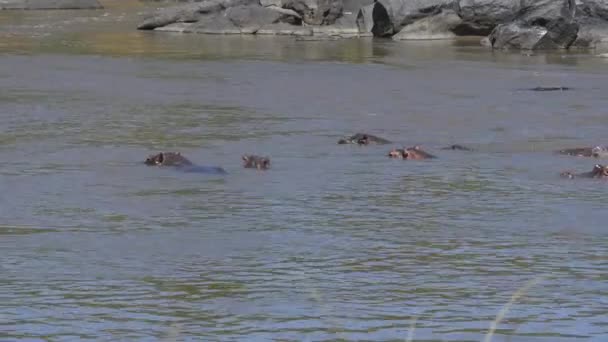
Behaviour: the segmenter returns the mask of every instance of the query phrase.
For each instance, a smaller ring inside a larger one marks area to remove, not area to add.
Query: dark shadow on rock
[[[391,36],[394,32],[393,24],[391,23],[391,19],[385,7],[379,1],[374,1],[374,5],[372,13],[373,25],[371,32],[374,36],[379,37],[386,37]]]

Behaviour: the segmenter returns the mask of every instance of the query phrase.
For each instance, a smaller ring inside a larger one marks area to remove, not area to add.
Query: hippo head
[[[581,173],[580,174],[576,174],[570,171],[567,171],[560,173],[560,176],[567,178],[572,179],[576,177],[593,178],[608,178],[608,166],[600,165],[601,164],[596,164],[593,169],[589,172]]]
[[[599,158],[608,157],[608,148],[600,146],[595,146],[597,147],[592,148],[591,153],[592,156],[596,158]]]
[[[359,145],[368,145],[370,142],[370,138],[366,135],[364,135],[357,139],[356,143]]]
[[[608,178],[608,166],[600,165],[601,164],[596,164],[591,172],[591,176],[594,178]]]
[[[243,162],[243,166],[246,168],[255,168],[259,170],[266,170],[271,167],[270,166],[270,159],[267,157],[262,157],[254,155],[244,155],[242,156]]]
[[[424,159],[434,158],[434,156],[421,149],[420,146],[414,146],[414,147],[399,149],[394,149],[389,152],[388,156],[392,158],[407,159],[411,159],[415,160]]]
[[[565,172],[561,172],[560,175],[562,177],[572,179],[576,176],[575,175],[573,172],[569,171],[563,171]]]
[[[405,149],[397,149],[393,148],[388,154],[389,158],[405,159],[407,154],[407,153]]]
[[[164,153],[160,153],[153,155],[151,155],[146,159],[144,163],[149,166],[159,165],[163,165],[162,164],[164,161],[165,160]]]
[[[193,165],[188,159],[184,157],[178,152],[162,152],[155,155],[152,155],[147,158],[144,163],[150,166],[182,166]]]

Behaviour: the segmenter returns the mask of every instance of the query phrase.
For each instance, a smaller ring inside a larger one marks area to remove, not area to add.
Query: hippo
[[[408,159],[419,160],[424,159],[428,159],[437,158],[429,153],[428,153],[420,148],[420,146],[414,146],[414,147],[399,149],[392,149],[388,154],[389,158]]]
[[[565,171],[559,174],[563,177],[571,179],[580,177],[583,178],[608,178],[608,166],[601,165],[597,163],[591,171],[577,174],[574,173],[569,171]]]
[[[557,87],[543,87],[537,86],[539,87],[529,88],[525,90],[540,92],[553,91],[567,91],[572,89],[573,88],[561,86]]]
[[[603,158],[608,157],[608,147],[604,146],[597,146],[593,147],[585,147],[577,148],[563,149],[556,152],[562,154],[573,156]]]
[[[356,144],[360,145],[379,144],[387,144],[391,143],[391,141],[369,134],[361,133],[357,133],[349,137],[343,138],[338,141],[338,144]]]
[[[144,162],[147,166],[152,166],[173,167],[184,172],[189,172],[211,174],[225,174],[227,173],[223,168],[214,166],[201,166],[193,164],[191,161],[184,157],[178,152],[161,152],[154,155],[150,155]]]
[[[270,166],[270,158],[268,157],[263,157],[255,155],[242,155],[243,163],[244,168],[255,168],[259,170],[266,170],[271,167]]]
[[[472,151],[474,150],[470,148],[462,145],[454,144],[455,145],[446,146],[448,147],[443,147],[442,150],[455,150],[468,151]]]

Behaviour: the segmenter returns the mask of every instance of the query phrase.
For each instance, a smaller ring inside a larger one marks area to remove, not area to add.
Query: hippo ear
[[[159,153],[157,158],[156,159],[156,164],[159,165],[163,163],[165,158],[164,157],[164,153],[160,152],[162,153]]]
[[[249,159],[250,158],[246,155],[243,155],[242,158],[244,161],[248,161]]]
[[[419,150],[422,148],[418,145],[416,145],[412,148],[415,150]]]

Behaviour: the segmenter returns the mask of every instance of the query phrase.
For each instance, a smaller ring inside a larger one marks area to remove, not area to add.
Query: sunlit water
[[[223,37],[141,32],[132,30],[145,7],[131,1],[100,11],[0,12],[0,340],[125,340],[292,341],[352,340],[481,341],[501,307],[521,288],[531,285],[512,303],[492,341],[604,341],[608,339],[608,243],[606,199],[608,183],[600,180],[565,180],[558,177],[561,170],[589,171],[597,161],[554,155],[555,149],[606,143],[608,121],[607,60],[580,53],[525,56],[515,53],[491,53],[472,42],[398,43],[366,39],[324,42],[301,42],[288,38]],[[225,168],[227,176],[210,176],[146,167],[141,163],[149,153],[178,150],[198,164]],[[389,148],[420,144],[440,158],[428,161],[397,161],[386,158]],[[335,144],[341,136],[362,130],[393,140],[394,145],[360,147]],[[270,155],[273,169],[264,172],[241,168],[242,153]],[[538,86],[569,86],[574,91],[537,93],[520,90]],[[474,147],[476,152],[444,151],[440,147],[455,143]]]

